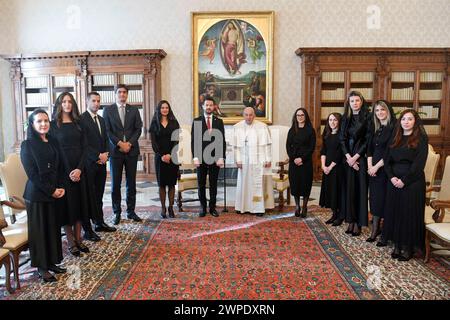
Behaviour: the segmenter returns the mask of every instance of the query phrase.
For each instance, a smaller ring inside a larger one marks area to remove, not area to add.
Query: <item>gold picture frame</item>
[[[272,124],[273,114],[273,37],[274,11],[263,11],[261,12],[197,12],[191,13],[192,27],[192,53],[193,67],[192,71],[193,87],[193,115],[195,119],[202,111],[201,107],[206,96],[213,97],[216,103],[216,114],[223,119],[225,124],[234,124],[242,120],[242,111],[247,106],[253,106],[258,120],[268,124]]]

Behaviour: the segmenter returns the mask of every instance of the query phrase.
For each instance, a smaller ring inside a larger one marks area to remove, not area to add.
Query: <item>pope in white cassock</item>
[[[244,120],[234,125],[234,131],[232,144],[234,149],[234,156],[238,170],[238,174],[236,191],[235,210],[241,213],[247,212],[254,213],[261,217],[264,213],[266,209],[274,209],[273,185],[271,169],[271,137],[267,125],[259,121],[255,120],[255,110],[251,107],[245,107],[243,114]]]

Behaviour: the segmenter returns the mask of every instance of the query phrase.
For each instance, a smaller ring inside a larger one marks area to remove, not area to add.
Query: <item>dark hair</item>
[[[302,107],[298,108],[297,108],[293,115],[291,129],[294,129],[297,134],[298,130],[298,124],[296,114],[297,116],[297,112],[301,110],[304,113],[305,117],[305,127],[313,128],[312,127],[312,126],[310,118],[308,113],[306,109]]]
[[[64,92],[60,94],[56,100],[54,105],[52,119],[56,121],[58,127],[60,127],[62,123],[62,116],[63,112],[62,107],[62,103],[65,96],[69,96],[71,100],[72,104],[72,110],[69,116],[72,121],[72,122],[76,123],[79,121],[80,117],[78,106],[73,96],[70,92]]]
[[[206,96],[204,102],[202,103],[205,103],[207,101],[212,101],[214,105],[216,104],[215,100],[213,100],[215,99],[209,96]]]
[[[30,115],[28,118],[27,135],[27,139],[30,140],[35,140],[33,139],[41,140],[40,134],[35,130],[33,125],[35,118],[37,114],[44,114],[49,118],[48,114],[44,109],[38,108],[40,109],[35,109]]]
[[[167,104],[169,108],[169,112],[167,118],[169,123],[174,123],[176,128],[179,128],[179,124],[173,112],[169,102],[166,100],[160,100],[155,109],[154,115],[152,119],[149,131],[150,133],[155,132],[153,133],[159,134],[159,133],[161,129],[161,120],[162,116],[161,112],[161,108],[163,104]]]
[[[334,112],[332,113],[330,113],[327,118],[325,127],[323,132],[322,135],[323,140],[327,139],[332,133],[332,130],[329,124],[329,120],[330,116],[334,116],[337,120],[338,121],[338,125],[337,129],[339,133],[340,129],[342,115],[340,113]]]
[[[350,105],[350,98],[354,96],[356,96],[360,98],[362,103],[361,109],[360,110],[364,112],[368,110],[367,104],[362,94],[358,91],[353,90],[348,93],[347,98],[344,105],[344,116],[347,116],[345,117],[350,118],[352,114],[352,111]]]
[[[414,116],[415,120],[412,135],[408,136],[407,143],[407,148],[416,148],[419,143],[421,136],[427,136],[423,126],[422,121],[417,111],[413,109],[407,109],[402,111],[399,117],[394,130],[393,137],[393,142],[390,147],[395,148],[400,146],[402,142],[403,133],[403,129],[401,125],[401,119],[405,114],[410,113]]]
[[[100,94],[98,92],[94,91],[91,92],[90,91],[87,95],[87,98],[88,100],[91,99],[92,96],[99,96],[100,98]]]
[[[115,94],[116,94],[118,90],[123,88],[124,89],[125,89],[128,94],[129,89],[128,88],[125,84],[117,84],[114,88],[114,90]]]

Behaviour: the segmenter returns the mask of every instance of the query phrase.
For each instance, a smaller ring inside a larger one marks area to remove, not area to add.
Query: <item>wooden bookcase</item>
[[[138,107],[144,124],[142,134],[139,141],[141,152],[138,163],[138,179],[145,180],[154,178],[154,157],[148,132],[155,105],[161,98],[161,60],[167,55],[163,50],[158,49],[154,50],[95,51],[83,52],[71,52],[40,54],[24,54],[1,57],[10,62],[11,66],[10,74],[13,86],[14,109],[16,122],[16,134],[15,151],[18,152],[21,142],[25,137],[25,126],[29,114],[38,107],[45,108],[51,116],[54,103],[59,94],[66,91],[73,92],[81,112],[86,111],[86,96],[89,91],[97,91],[101,94],[102,108],[115,103],[114,86],[120,83],[126,84],[129,88],[128,104]]]
[[[343,113],[346,94],[352,89],[360,91],[370,104],[379,99],[385,99],[391,103],[396,113],[400,113],[404,108],[413,108],[419,111],[433,148],[441,154],[441,161],[438,170],[438,179],[441,175],[446,156],[450,154],[450,126],[445,126],[450,119],[450,84],[448,79],[450,74],[450,48],[439,49],[427,48],[299,48],[295,53],[301,58],[302,100],[302,105],[308,110],[318,137],[314,165],[314,180],[321,180],[320,157],[321,137],[328,113],[337,112]]]

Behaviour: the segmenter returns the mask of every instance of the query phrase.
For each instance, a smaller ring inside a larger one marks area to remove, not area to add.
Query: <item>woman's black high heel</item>
[[[353,233],[354,223],[350,223],[346,231],[344,232],[347,234],[351,234]]]
[[[56,277],[46,270],[41,268],[39,268],[38,271],[39,276],[44,282],[48,283],[55,282],[57,281]]]
[[[76,257],[80,257],[81,255],[81,253],[77,246],[78,245],[74,245],[74,246],[68,248],[70,249],[68,249],[71,254]]]
[[[175,218],[174,211],[172,206],[169,206],[168,209],[169,214],[169,218]]]
[[[162,218],[165,219],[167,218],[166,212],[166,208],[162,208],[161,215]]]

